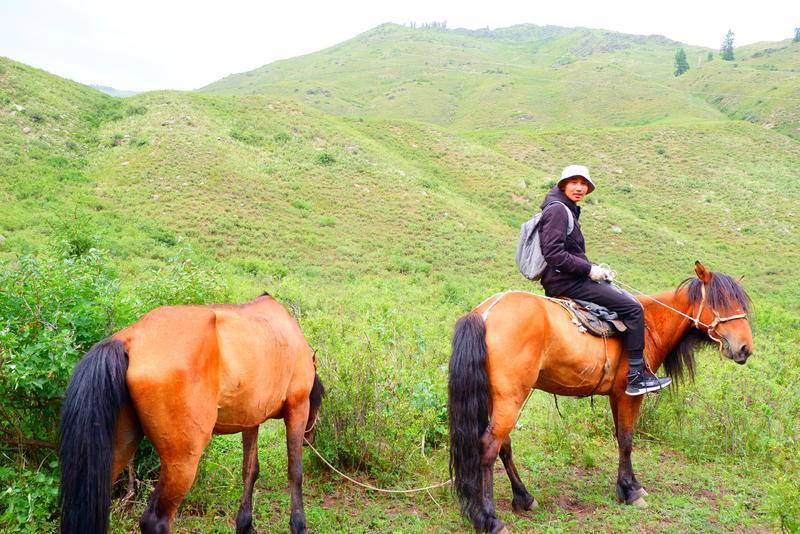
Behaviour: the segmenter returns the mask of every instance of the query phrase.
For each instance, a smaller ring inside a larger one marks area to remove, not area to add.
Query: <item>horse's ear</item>
[[[712,275],[711,271],[708,271],[705,267],[700,261],[695,261],[695,272],[698,278],[704,283],[708,283],[711,279]]]

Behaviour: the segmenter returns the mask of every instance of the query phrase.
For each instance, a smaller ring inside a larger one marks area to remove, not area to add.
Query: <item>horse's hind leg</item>
[[[190,489],[194,481],[199,461],[205,446],[210,438],[210,434],[201,439],[181,440],[170,441],[169,449],[159,448],[159,444],[155,443],[161,459],[161,465],[158,483],[149,500],[149,505],[140,519],[139,524],[142,532],[146,534],[159,534],[171,532],[177,509]]]
[[[243,453],[243,479],[244,489],[236,519],[236,533],[250,533],[254,532],[252,525],[252,496],[255,481],[259,473],[258,450],[257,442],[258,438],[258,426],[242,431]]]
[[[160,457],[160,470],[158,482],[150,498],[148,506],[138,522],[143,533],[169,533],[178,508],[194,482],[200,458],[211,437],[216,414],[216,407],[209,396],[199,388],[187,391],[180,387],[177,379],[171,384],[153,386],[148,389],[131,388],[142,428],[145,434],[152,442]],[[142,390],[151,395],[142,395]]]
[[[126,403],[121,409],[116,422],[113,447],[112,478],[112,485],[123,469],[128,465],[128,487],[126,495],[122,499],[123,505],[127,508],[131,505],[135,492],[135,476],[133,471],[134,467],[132,460],[134,454],[143,436],[141,427],[130,403]]]
[[[534,497],[528,492],[519,475],[513,460],[510,435],[506,439],[500,449],[499,455],[503,463],[512,486],[513,495],[512,504],[512,509],[517,513],[524,511],[530,510],[538,505]]]
[[[112,483],[116,480],[123,468],[128,464],[136,450],[142,438],[142,431],[135,414],[129,402],[122,407],[116,421],[114,437],[112,475]]]
[[[514,394],[502,395],[496,392],[492,399],[492,413],[489,424],[481,440],[481,449],[480,464],[482,483],[482,498],[483,510],[481,516],[476,522],[476,530],[494,533],[507,532],[505,525],[496,515],[494,503],[493,478],[493,468],[499,453],[508,440],[509,452],[510,454],[510,444],[509,435],[515,424],[517,415],[522,405],[524,398]]]
[[[302,456],[303,440],[308,419],[310,404],[307,396],[296,404],[287,406],[284,410],[284,417],[286,428],[288,459],[288,470],[291,499],[291,507],[290,530],[292,534],[307,532],[306,522],[302,498]]]

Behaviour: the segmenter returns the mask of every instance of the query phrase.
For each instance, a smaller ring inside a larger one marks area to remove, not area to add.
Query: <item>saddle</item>
[[[598,304],[582,300],[565,298],[556,299],[570,314],[573,322],[581,332],[587,332],[593,335],[604,337],[611,337],[619,335],[627,330],[626,326],[619,318],[618,314]]]

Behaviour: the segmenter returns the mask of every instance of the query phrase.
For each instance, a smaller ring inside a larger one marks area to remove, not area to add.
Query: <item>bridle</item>
[[[701,301],[695,318],[691,318],[696,329],[701,325],[706,328],[706,333],[710,339],[716,342],[722,347],[723,343],[721,337],[717,337],[714,335],[716,332],[716,327],[722,323],[734,320],[747,318],[748,314],[744,313],[721,317],[717,311],[712,309],[711,310],[714,315],[714,319],[709,325],[700,320],[706,300],[706,284],[702,282],[701,291]]]
[[[717,311],[712,309],[711,310],[714,315],[714,320],[709,324],[700,320],[706,301],[706,283],[701,281],[701,300],[695,318],[665,303],[660,301],[629,285],[615,278],[614,282],[627,287],[635,291],[644,297],[655,302],[692,321],[695,328],[702,331],[700,326],[704,327],[709,338],[718,343],[721,350],[723,347],[723,342],[721,338],[716,336],[716,328],[722,323],[740,319],[746,319],[748,314],[744,313],[721,317]]]

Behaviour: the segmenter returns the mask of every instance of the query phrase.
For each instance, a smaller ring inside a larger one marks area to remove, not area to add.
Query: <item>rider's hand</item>
[[[590,279],[596,282],[607,281],[613,281],[615,273],[608,267],[596,265],[592,265],[591,270],[589,274]]]

